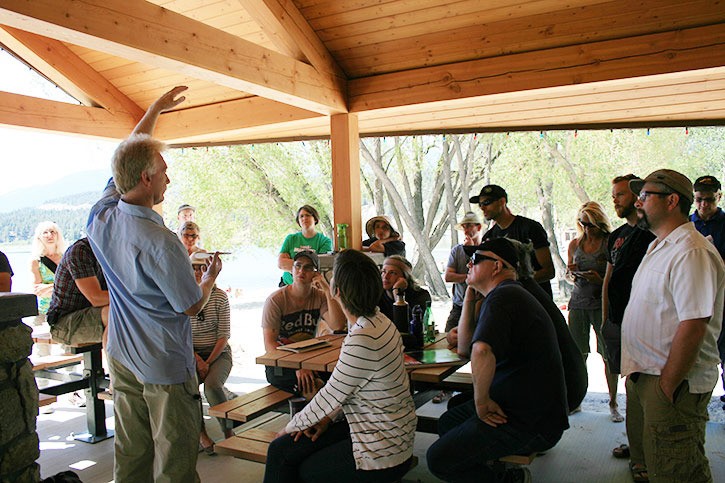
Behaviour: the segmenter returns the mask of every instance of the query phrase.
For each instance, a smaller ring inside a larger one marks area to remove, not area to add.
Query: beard
[[[640,229],[648,231],[650,228],[650,224],[647,218],[647,217],[646,213],[642,210],[637,209],[637,211],[638,219],[636,224]]]
[[[617,211],[617,214],[619,218],[628,218],[635,210],[636,209],[632,203],[631,205],[620,207],[619,208],[615,207],[615,211]]]

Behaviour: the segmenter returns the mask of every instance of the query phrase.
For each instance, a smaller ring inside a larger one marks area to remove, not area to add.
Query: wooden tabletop
[[[323,348],[300,353],[294,353],[276,349],[256,358],[256,363],[268,366],[275,366],[293,369],[307,369],[326,372],[332,372],[338,360],[341,346],[345,335],[328,335],[317,338],[329,341],[331,345]],[[429,367],[420,369],[408,368],[412,381],[435,383],[440,382],[461,367],[459,366],[446,366],[442,367]],[[445,339],[446,333],[436,334],[436,342],[426,345],[426,348],[447,348],[448,344]]]

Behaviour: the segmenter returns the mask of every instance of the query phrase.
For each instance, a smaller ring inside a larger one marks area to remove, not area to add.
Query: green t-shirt
[[[331,239],[320,233],[316,233],[314,237],[310,238],[305,238],[301,232],[288,235],[285,239],[281,248],[280,253],[287,253],[292,259],[297,252],[308,250],[313,251],[319,254],[324,254],[332,251],[332,243]],[[290,272],[284,272],[282,277],[284,282],[289,285],[294,281]]]

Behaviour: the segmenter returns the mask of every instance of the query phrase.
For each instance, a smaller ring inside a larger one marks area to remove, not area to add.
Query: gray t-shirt
[[[569,305],[569,309],[577,309],[594,310],[601,309],[602,291],[602,285],[592,283],[581,277],[576,277]],[[603,278],[606,271],[607,257],[606,240],[604,240],[597,251],[591,254],[584,252],[580,243],[576,248],[573,259],[579,271],[595,270]]]
[[[313,288],[311,292],[311,296],[305,299],[300,303],[296,303],[289,294],[290,285],[279,289],[270,295],[265,302],[262,319],[262,327],[279,330],[278,340],[284,344],[308,339],[315,336],[319,319],[328,312],[327,299],[321,290]]]
[[[468,269],[467,265],[470,257],[464,252],[463,245],[459,244],[452,249],[449,256],[447,267],[452,269],[459,274],[468,274]],[[466,281],[461,283],[454,283],[452,292],[452,301],[454,305],[462,306],[467,286]]]

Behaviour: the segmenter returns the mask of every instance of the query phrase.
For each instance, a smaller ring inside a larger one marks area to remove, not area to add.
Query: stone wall
[[[39,456],[39,440],[36,431],[36,420],[38,413],[38,390],[30,363],[28,359],[32,349],[31,328],[22,323],[21,317],[37,314],[37,303],[35,295],[8,293],[0,293],[0,483],[15,483],[36,482],[40,480],[39,465],[35,462]]]

